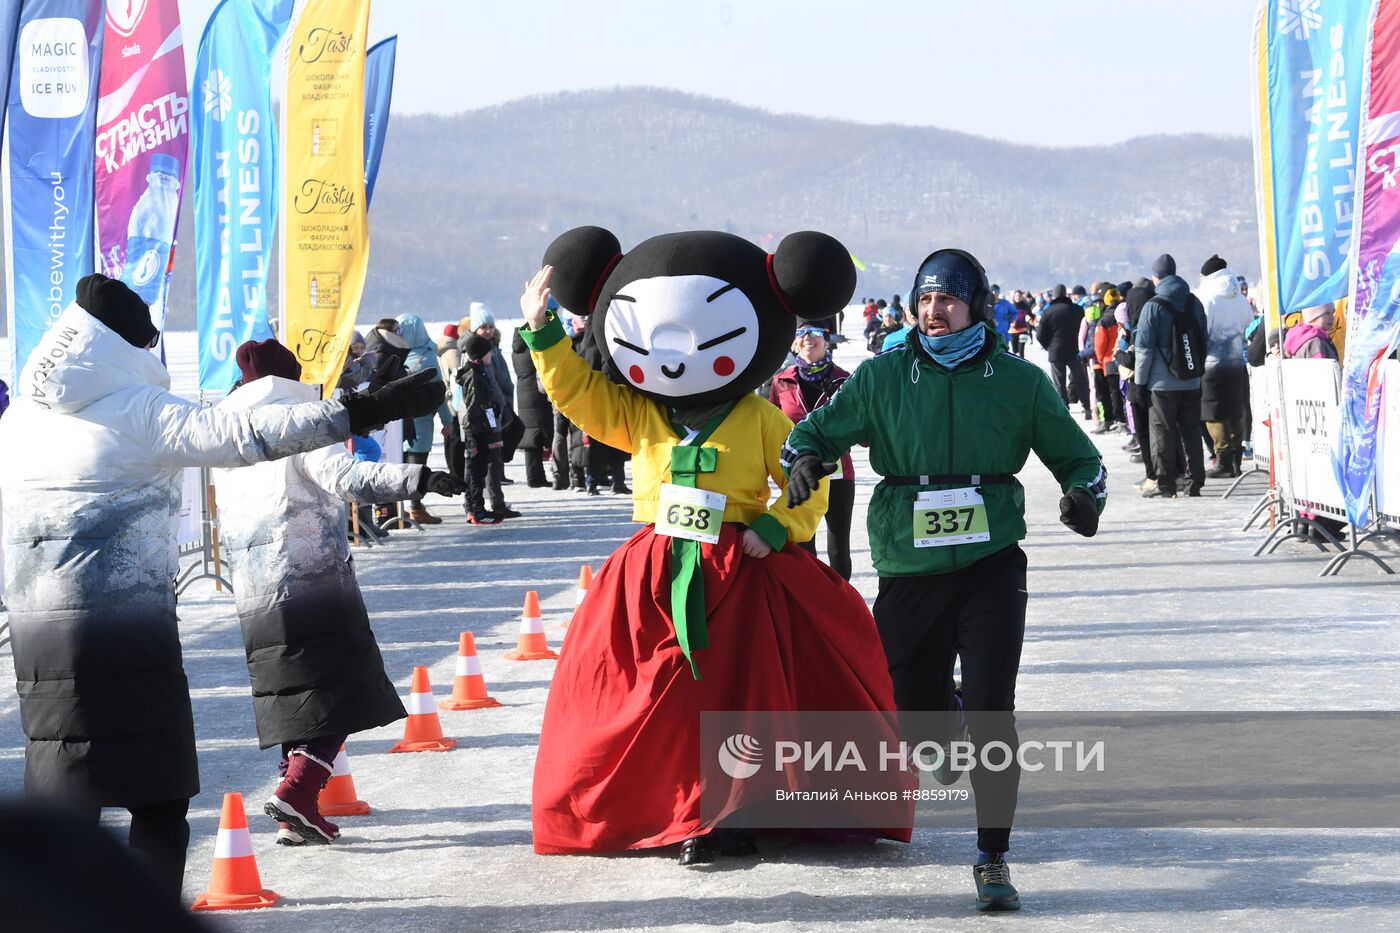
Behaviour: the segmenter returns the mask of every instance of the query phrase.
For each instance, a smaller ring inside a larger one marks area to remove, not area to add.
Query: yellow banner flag
[[[369,244],[364,179],[363,126],[365,63],[369,0],[305,0],[290,31],[286,50],[287,78],[282,112],[281,233],[282,255],[282,342],[294,352],[302,366],[302,382],[321,386],[328,397],[338,381],[354,327],[366,275]]]

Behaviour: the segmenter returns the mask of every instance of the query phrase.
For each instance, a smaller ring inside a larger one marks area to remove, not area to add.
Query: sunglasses
[[[795,337],[798,339],[809,336],[827,339],[828,333],[823,329],[815,327],[801,327],[796,330]]]

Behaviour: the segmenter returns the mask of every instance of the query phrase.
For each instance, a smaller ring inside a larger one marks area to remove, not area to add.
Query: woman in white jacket
[[[357,462],[342,444],[240,469],[214,471],[221,504],[221,522],[245,644],[260,748],[282,746],[281,781],[264,810],[280,822],[279,843],[330,843],[339,829],[320,814],[316,798],[331,776],[334,757],[347,735],[391,722],[407,715],[392,683],[388,679],[353,570],[346,532],[346,500],[365,503],[403,500],[429,491],[453,496],[466,488],[456,478],[420,465]],[[301,368],[293,354],[274,340],[244,343],[236,352],[242,383],[218,407],[227,412],[250,413],[282,409],[316,398],[317,387],[299,382]]]
[[[246,465],[325,447],[390,418],[434,410],[443,396],[441,383],[407,380],[371,395],[245,412],[203,408],[167,392],[170,377],[149,351],[158,335],[143,301],[121,282],[94,274],[78,282],[77,297],[45,334],[23,368],[16,399],[0,425],[0,488],[3,492],[6,576],[17,689],[27,739],[25,785],[31,795],[61,798],[95,817],[104,805],[131,810],[130,844],[147,855],[164,884],[178,897],[188,839],[187,805],[199,789],[192,711],[178,635],[173,582],[178,569],[175,535],[183,467]]]
[[[1208,477],[1240,476],[1244,430],[1248,405],[1248,382],[1245,367],[1245,330],[1253,320],[1253,308],[1239,288],[1236,277],[1222,258],[1212,255],[1201,268],[1201,278],[1195,292],[1204,307],[1207,324],[1207,352],[1201,384],[1202,415],[1215,450],[1216,466],[1206,473]]]

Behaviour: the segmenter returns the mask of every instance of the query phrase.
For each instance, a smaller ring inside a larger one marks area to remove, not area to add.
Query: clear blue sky
[[[848,0],[373,0],[371,42],[396,32],[400,39],[393,109],[399,113],[455,112],[554,91],[655,84],[779,111],[879,123],[926,125],[1053,145],[1110,143],[1150,133],[1194,131],[1242,136],[1250,133],[1249,47],[1255,0]],[[189,58],[217,0],[180,0]]]

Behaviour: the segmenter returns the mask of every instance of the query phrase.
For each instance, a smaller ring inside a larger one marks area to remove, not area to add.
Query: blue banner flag
[[[1274,309],[1281,315],[1345,297],[1349,286],[1349,254],[1354,226],[1354,206],[1359,146],[1361,88],[1370,4],[1347,0],[1266,0],[1261,101],[1268,148],[1262,170],[1270,173],[1264,216],[1272,218],[1274,256],[1264,257]]]
[[[200,390],[226,392],[239,377],[234,351],[245,341],[273,338],[268,316],[267,284],[273,234],[277,218],[277,138],[271,103],[271,58],[291,19],[293,0],[223,0],[211,16],[199,46],[191,87],[192,149],[190,164],[194,201],[199,380]]]
[[[103,27],[103,0],[25,0],[20,11],[12,75],[6,100],[8,126],[1,163],[4,187],[7,290],[15,392],[25,391],[17,376],[28,357],[50,325],[74,299],[78,279],[94,270],[93,232],[95,121]]]
[[[371,202],[387,133],[396,55],[397,36],[392,36],[371,47],[367,54],[365,78],[364,137],[366,206]]]

